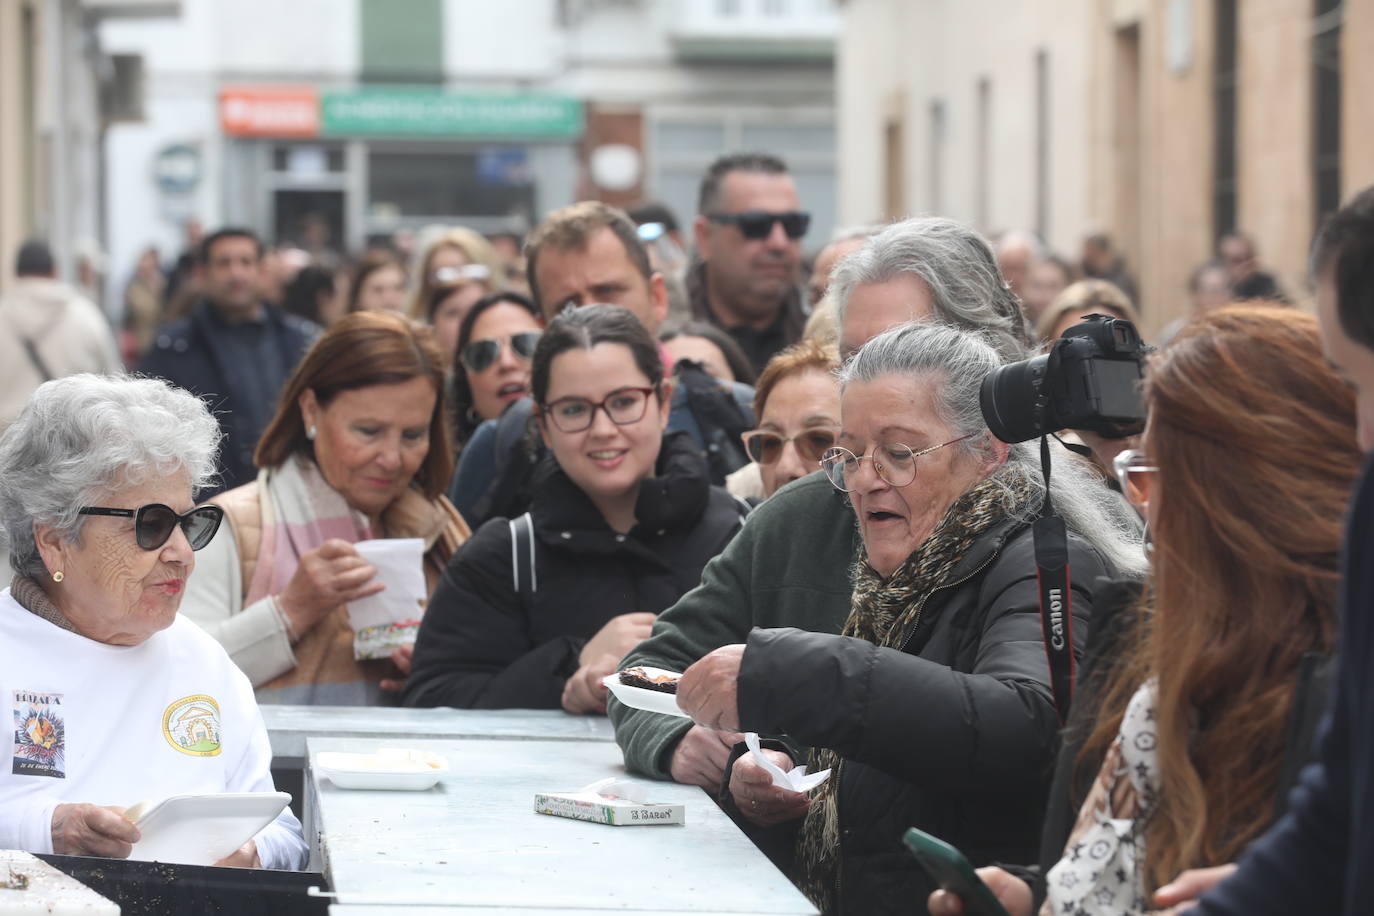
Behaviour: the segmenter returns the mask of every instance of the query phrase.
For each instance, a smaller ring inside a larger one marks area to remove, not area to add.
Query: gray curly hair
[[[1008,361],[1025,357],[1032,342],[1018,299],[1006,285],[987,240],[969,226],[945,218],[923,217],[896,222],[870,238],[866,245],[839,261],[832,272],[828,295],[834,303],[836,322],[842,333],[847,306],[856,286],[883,283],[909,273],[922,280],[931,293],[934,320],[986,333],[988,342]]]
[[[915,322],[887,330],[867,343],[839,372],[841,392],[852,382],[870,382],[882,376],[895,375],[933,386],[936,411],[955,437],[972,436],[954,447],[982,461],[992,457],[992,436],[982,416],[979,393],[983,377],[1005,363],[986,333],[975,332],[941,323]],[[1068,528],[1089,543],[1117,573],[1142,577],[1146,570],[1139,524],[1131,509],[1082,461],[1063,452],[1053,468],[1051,491],[1056,512],[1063,517]],[[1038,445],[1033,441],[1010,445],[1006,461],[986,479],[1003,487],[1004,508],[1029,520],[1038,514],[1045,488],[1040,466]],[[1015,493],[1029,491],[1035,498],[1018,505]]]
[[[84,518],[76,513],[81,506],[98,504],[120,487],[140,485],[152,478],[186,471],[195,491],[206,485],[215,473],[215,459],[221,434],[218,424],[201,399],[162,380],[81,374],[46,382],[33,393],[20,415],[0,436],[0,550],[6,547],[14,573],[33,577],[47,573],[34,538],[34,524],[50,525],[68,539],[78,540]]]

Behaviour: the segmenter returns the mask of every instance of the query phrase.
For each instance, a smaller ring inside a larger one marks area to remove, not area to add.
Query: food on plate
[[[665,693],[676,694],[678,685],[681,675],[656,670],[651,671],[642,667],[632,667],[623,670],[618,673],[620,683],[629,686]]]

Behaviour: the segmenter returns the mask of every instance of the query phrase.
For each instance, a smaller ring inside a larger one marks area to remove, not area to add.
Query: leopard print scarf
[[[1008,518],[1008,504],[1022,506],[1032,497],[1028,488],[1008,494],[1006,485],[985,481],[967,492],[951,506],[927,540],[885,581],[870,564],[862,541],[851,569],[853,584],[851,611],[842,631],[843,636],[858,637],[881,647],[900,648],[918,624],[923,605],[934,590],[945,582],[979,537]],[[831,768],[835,774],[814,795],[797,842],[796,850],[802,891],[825,913],[835,913],[839,858],[838,798],[839,755],[830,749],[814,748],[809,756],[809,773]]]

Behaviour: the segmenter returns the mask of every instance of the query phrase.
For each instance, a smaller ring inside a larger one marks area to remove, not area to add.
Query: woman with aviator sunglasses
[[[492,519],[455,555],[434,595],[420,632],[405,698],[407,705],[470,708],[560,708],[575,713],[603,713],[607,694],[600,678],[614,671],[623,656],[649,634],[654,616],[699,582],[703,567],[736,534],[742,519],[741,505],[723,490],[710,485],[706,460],[686,433],[665,433],[671,396],[657,344],[634,314],[618,306],[596,305],[566,311],[549,324],[534,354],[531,390],[539,428],[550,452],[536,472],[530,511],[519,519]]]
[[[757,381],[754,403],[755,414],[759,419],[758,427],[741,436],[752,464],[727,477],[727,490],[744,499],[770,498],[781,486],[814,472],[827,451],[835,445],[839,427],[840,401],[836,374],[839,364],[837,349],[806,339],[784,350],[772,358]]]
[[[193,495],[212,479],[220,432],[203,401],[160,380],[75,375],[41,385],[0,440],[0,537],[16,576],[0,596],[0,693],[14,708],[13,742],[0,783],[0,847],[37,853],[128,858],[140,829],[121,815],[135,802],[172,795],[273,791],[270,745],[251,687],[222,647],[177,613],[200,551],[215,540],[223,514],[219,506],[193,504]],[[288,810],[218,865],[301,868],[307,852],[299,823]]]
[[[542,317],[531,300],[516,292],[498,292],[479,300],[464,318],[458,334],[452,383],[452,400],[456,443],[459,451],[482,421],[499,417],[508,405],[529,394],[530,362],[543,329]]]

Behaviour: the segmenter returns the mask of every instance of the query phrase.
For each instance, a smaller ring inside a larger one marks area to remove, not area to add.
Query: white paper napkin
[[[749,732],[745,734],[745,742],[755,760],[771,775],[774,785],[796,792],[806,792],[826,782],[832,770],[828,769],[808,775],[806,765],[801,765],[785,772],[761,752],[759,737],[757,733]]]
[[[646,804],[649,800],[649,792],[647,787],[638,783],[616,777],[608,777],[578,789],[576,793],[584,793],[600,795],[605,797],[625,799],[638,804]]]
[[[361,557],[377,569],[376,578],[387,585],[384,590],[374,595],[351,602],[347,607],[350,623],[354,631],[354,655],[356,659],[386,658],[397,647],[414,644],[426,597],[423,563],[424,541],[418,538],[377,539],[358,542],[354,545]]]

